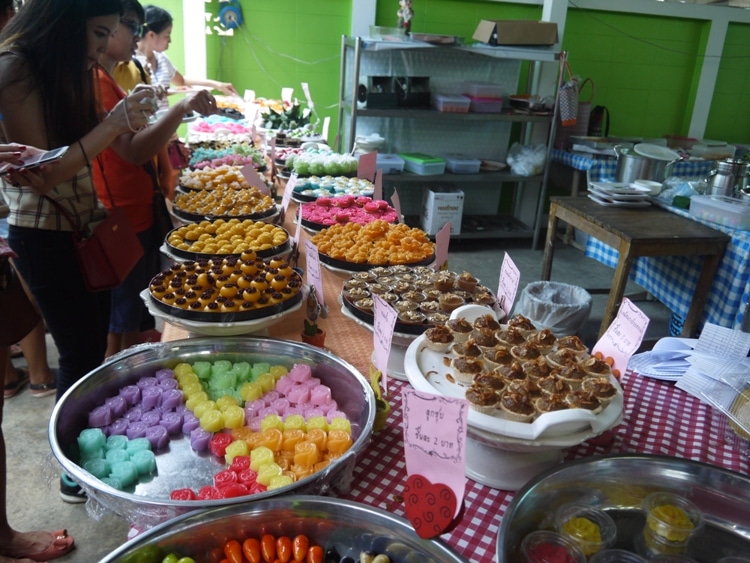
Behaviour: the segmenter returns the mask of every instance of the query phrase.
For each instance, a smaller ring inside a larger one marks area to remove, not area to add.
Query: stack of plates
[[[590,182],[589,187],[588,197],[592,200],[604,206],[633,207],[645,207],[650,205],[649,188],[633,184],[616,183]]]

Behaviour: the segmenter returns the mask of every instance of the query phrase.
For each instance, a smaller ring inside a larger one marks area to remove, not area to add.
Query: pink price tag
[[[297,175],[293,173],[287,181],[282,198],[281,206],[282,208],[282,212],[286,215],[293,191],[296,185],[297,179]]]
[[[510,257],[506,251],[501,268],[497,296],[501,303],[501,306],[505,314],[506,318],[510,315],[517,292],[520,279],[520,271]]]
[[[357,177],[366,179],[374,182],[376,173],[377,151],[360,155],[358,160]],[[373,198],[376,199],[383,199],[382,198]]]
[[[315,289],[318,300],[322,308],[326,308],[324,299],[322,277],[319,253],[317,248],[311,240],[305,238],[306,267],[305,269],[307,284],[312,285]]]
[[[270,190],[264,179],[260,176],[255,168],[252,164],[248,164],[240,168],[240,172],[251,187],[255,187],[265,195],[270,195]]]
[[[432,484],[440,483],[446,485],[453,491],[458,502],[453,517],[457,515],[463,503],[466,482],[465,471],[465,448],[468,424],[468,401],[460,398],[429,394],[405,387],[403,391],[402,405],[406,470],[408,475],[418,474],[428,478]]]
[[[605,332],[593,348],[592,352],[600,352],[604,358],[610,357],[614,360],[613,367],[624,373],[628,365],[630,357],[638,350],[649,323],[649,318],[631,301],[624,296],[617,315]]]
[[[394,192],[391,198],[392,203],[395,210],[398,218],[398,222],[401,222],[402,218],[402,213],[400,203],[400,199],[398,195],[397,191],[394,187]]]
[[[378,295],[373,295],[373,301],[374,305],[373,310],[374,314],[373,337],[375,361],[375,368],[381,372],[383,385],[384,389],[387,395],[387,371],[393,333],[398,312]]]
[[[376,170],[375,175],[374,183],[373,200],[384,200],[383,194],[382,179],[382,170]]]
[[[451,223],[447,222],[436,235],[436,257],[433,267],[437,271],[444,266],[447,260],[450,240],[450,235]]]

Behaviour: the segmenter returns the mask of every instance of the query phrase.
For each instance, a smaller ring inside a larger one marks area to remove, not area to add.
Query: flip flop
[[[29,385],[30,392],[33,397],[37,398],[41,398],[46,397],[52,395],[56,393],[56,384],[54,381],[50,383],[43,383],[39,384],[31,383]]]
[[[51,532],[52,542],[44,551],[31,554],[24,555],[20,558],[27,558],[39,562],[43,562],[61,557],[71,552],[75,546],[75,539],[67,534],[67,530],[63,529],[57,531]]]
[[[4,385],[4,399],[9,399],[13,397],[28,383],[30,379],[28,371],[26,369],[16,368],[16,381]]]

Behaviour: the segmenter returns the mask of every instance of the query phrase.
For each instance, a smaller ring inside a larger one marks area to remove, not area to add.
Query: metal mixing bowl
[[[81,485],[93,499],[141,529],[150,527],[190,511],[265,499],[282,494],[319,494],[348,492],[357,458],[370,442],[375,411],[374,395],[368,381],[351,365],[329,352],[299,343],[268,338],[237,337],[233,338],[197,338],[170,342],[142,345],[122,353],[87,375],[66,392],[52,411],[49,427],[49,438],[52,450],[65,472]],[[348,451],[323,470],[288,486],[255,495],[217,500],[175,501],[169,499],[171,490],[186,487],[197,489],[196,484],[211,484],[214,473],[225,467],[208,453],[197,454],[190,448],[189,437],[173,438],[168,445],[169,452],[157,454],[157,473],[149,480],[142,479],[133,489],[122,491],[105,484],[78,465],[77,436],[88,425],[88,413],[126,385],[134,384],[140,377],[153,375],[158,369],[172,368],[180,362],[211,361],[219,360],[262,362],[285,365],[289,368],[298,362],[312,365],[313,376],[332,389],[333,398],[351,422],[353,445]]]
[[[133,539],[104,558],[100,563],[131,562],[158,563],[169,553],[192,556],[196,561],[219,561],[224,555],[214,558],[229,539],[237,539],[241,543],[250,536],[259,539],[265,532],[277,536],[306,534],[312,543],[328,549],[334,548],[340,557],[349,556],[358,561],[361,550],[387,554],[393,563],[464,563],[468,561],[440,540],[424,540],[419,537],[408,522],[385,511],[358,503],[330,498],[306,496],[288,496],[242,505],[229,506],[185,515],[160,525]]]
[[[640,454],[624,454],[582,459],[564,464],[539,475],[518,492],[504,514],[497,540],[497,554],[499,562],[519,561],[519,549],[522,539],[533,530],[550,527],[550,518],[561,505],[573,502],[594,505],[607,511],[614,519],[618,529],[617,540],[612,547],[634,551],[645,523],[645,517],[641,507],[643,501],[651,492],[673,492],[692,501],[703,513],[705,525],[690,544],[688,555],[701,563],[716,562],[723,556],[750,552],[750,477],[703,463],[671,457]]]

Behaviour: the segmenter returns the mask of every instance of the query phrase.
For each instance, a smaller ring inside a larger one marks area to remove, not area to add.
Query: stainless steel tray
[[[440,539],[426,540],[420,538],[407,521],[383,510],[350,501],[312,496],[291,496],[249,504],[231,506],[185,515],[156,527],[137,537],[102,559],[100,563],[130,562],[159,563],[163,557],[172,552],[182,555],[190,554],[196,561],[215,561],[214,556],[222,552],[223,544],[231,538],[241,542],[248,537],[260,538],[263,533],[292,536],[305,533],[312,542],[343,557],[348,556],[357,561],[361,551],[366,550],[388,555],[393,563],[467,563],[468,560],[456,553]]]
[[[523,537],[533,530],[548,527],[557,507],[572,502],[591,504],[607,511],[617,523],[618,531],[615,547],[633,551],[646,518],[640,508],[643,500],[649,493],[659,491],[673,492],[689,499],[700,508],[704,515],[705,525],[690,545],[688,555],[700,563],[712,563],[727,555],[750,555],[750,477],[741,474],[699,462],[664,456],[623,454],[583,459],[561,465],[538,476],[517,493],[504,515],[497,539],[497,562],[519,561],[519,547]]]
[[[55,406],[50,418],[49,439],[53,453],[67,473],[86,490],[90,497],[106,508],[143,530],[189,511],[260,500],[284,494],[319,494],[348,492],[357,458],[369,444],[375,412],[374,395],[368,381],[351,365],[329,352],[299,343],[268,338],[203,338],[142,345],[128,350],[91,372],[69,389]],[[331,388],[339,409],[345,412],[352,425],[353,446],[323,470],[286,487],[253,495],[219,500],[177,501],[168,498],[173,489],[211,483],[213,475],[224,467],[212,455],[192,452],[189,437],[184,436],[171,440],[167,451],[157,454],[157,473],[148,481],[141,480],[133,489],[118,490],[105,484],[78,465],[77,436],[87,425],[89,412],[124,386],[132,384],[144,375],[151,375],[160,368],[173,368],[178,362],[213,361],[219,360],[282,363],[290,369],[294,363],[311,364],[314,377]]]

